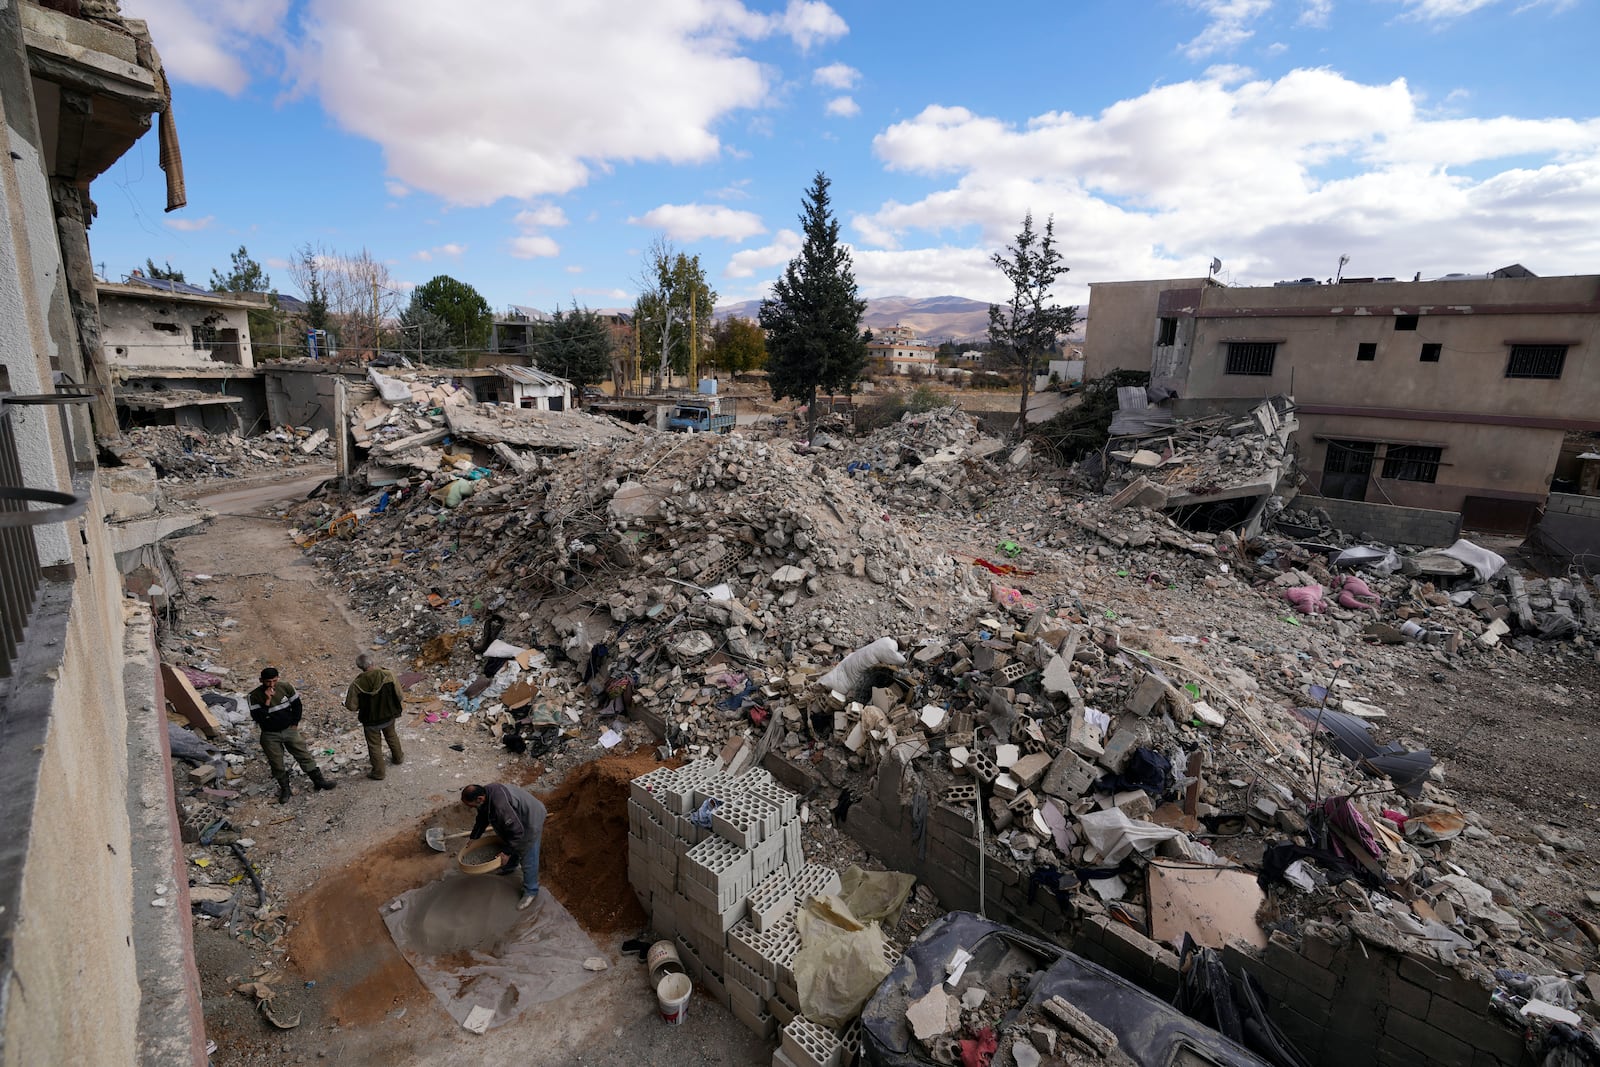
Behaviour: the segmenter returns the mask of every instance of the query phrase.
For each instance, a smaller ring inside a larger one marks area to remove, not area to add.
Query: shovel
[[[425,835],[425,842],[429,848],[437,852],[446,852],[445,844],[447,840],[469,836],[470,830],[446,835],[441,827],[433,827],[426,830]]]

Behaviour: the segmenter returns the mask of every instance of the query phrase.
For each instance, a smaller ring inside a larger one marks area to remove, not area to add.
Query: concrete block
[[[1338,976],[1308,959],[1281,933],[1274,933],[1261,957],[1265,966],[1290,980],[1308,988],[1323,999],[1331,999],[1337,994],[1339,986]]]
[[[782,1028],[780,1050],[792,1060],[796,1067],[842,1067],[844,1046],[831,1031],[802,1017],[798,1017]]]
[[[1073,710],[1069,726],[1068,747],[1073,752],[1086,759],[1096,759],[1104,753],[1100,729],[1088,721],[1085,708]]]
[[[760,801],[747,797],[735,797],[724,802],[712,813],[712,830],[719,836],[746,849],[752,849],[764,839],[766,828],[766,813],[769,809]]]
[[[798,906],[812,897],[840,893],[841,884],[837,871],[833,868],[815,864],[806,864],[794,878],[794,894]]]
[[[1170,686],[1155,676],[1147,674],[1131,694],[1125,707],[1126,711],[1142,718],[1150,715],[1167,695]]]
[[[1011,767],[1009,773],[1024,789],[1029,789],[1038,784],[1054,762],[1048,755],[1041,753],[1033,753],[1022,757]]]
[[[767,1009],[781,1027],[786,1025],[799,1014],[797,1007],[787,1003],[779,996],[775,994],[767,1000]]]
[[[774,979],[761,974],[730,951],[724,957],[724,978],[745,988],[752,1000],[752,1009],[765,1010],[764,1002],[766,998],[775,994],[776,986]]]
[[[1140,746],[1142,739],[1140,730],[1131,726],[1124,726],[1116,731],[1111,738],[1104,746],[1104,750],[1096,761],[1102,766],[1115,773],[1120,773],[1135,748]]]
[[[1411,1047],[1426,1050],[1427,1061],[1441,1063],[1447,1067],[1472,1067],[1473,1048],[1444,1030],[1398,1011],[1391,1010],[1387,1013],[1383,1027],[1383,1036],[1391,1038]]]
[[[756,845],[751,853],[752,877],[752,886],[764,881],[784,864],[785,839],[780,835],[763,841]]]
[[[971,753],[968,760],[968,767],[971,774],[986,784],[992,783],[1000,774],[1000,769],[993,759],[987,754],[975,748]]]
[[[795,906],[794,890],[786,865],[781,867],[753,890],[748,899],[750,919],[756,931],[763,932],[774,928],[782,917],[793,913]]]
[[[1064,747],[1057,755],[1043,778],[1040,788],[1044,793],[1072,802],[1087,793],[1100,775],[1098,771],[1069,748]]]
[[[756,1035],[764,1040],[770,1039],[776,1034],[778,1025],[774,1017],[765,1010],[764,1000],[755,1011],[746,1003],[734,996],[731,1000],[732,1014]],[[736,987],[731,987],[730,994],[734,993]]]

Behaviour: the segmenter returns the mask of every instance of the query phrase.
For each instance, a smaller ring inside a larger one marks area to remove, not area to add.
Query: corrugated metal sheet
[[[570,388],[570,383],[563,379],[549,374],[537,368],[514,365],[500,365],[495,368],[499,374],[512,381],[523,385],[562,388]]]

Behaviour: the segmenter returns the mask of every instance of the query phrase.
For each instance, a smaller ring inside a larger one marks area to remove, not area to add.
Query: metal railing
[[[19,454],[11,418],[16,404],[71,402],[62,396],[22,397],[0,394],[0,678],[9,678],[38,596],[43,575],[32,527],[65,521],[83,513],[87,502],[72,494],[26,488],[23,483]],[[34,510],[35,504],[49,505],[41,510]]]

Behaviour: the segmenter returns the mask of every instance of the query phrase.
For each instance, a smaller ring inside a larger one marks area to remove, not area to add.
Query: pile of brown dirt
[[[541,882],[560,899],[579,924],[590,933],[610,933],[641,928],[648,922],[628,880],[628,803],[631,779],[663,765],[649,749],[622,755],[611,755],[577,766],[556,788],[540,797],[548,811],[541,852]],[[667,766],[679,766],[682,761],[668,761]]]
[[[294,961],[304,979],[315,980],[327,999],[327,1018],[345,1026],[358,1026],[378,1021],[391,1011],[427,996],[426,990],[392,941],[379,911],[398,895],[438,878],[448,870],[449,857],[432,851],[423,844],[421,828],[415,827],[394,836],[341,870],[325,877],[289,911],[296,924],[289,937]]]

